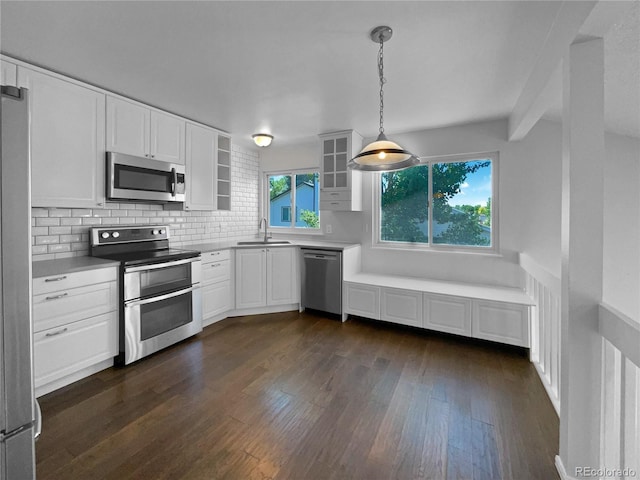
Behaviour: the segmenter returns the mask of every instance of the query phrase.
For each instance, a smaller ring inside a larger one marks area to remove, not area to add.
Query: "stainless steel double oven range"
[[[90,232],[90,252],[92,256],[120,261],[120,315],[119,334],[120,352],[116,364],[125,365],[200,332],[202,328],[202,314],[200,284],[201,280],[201,252],[169,248],[169,227],[165,225],[134,226],[107,226],[92,228]]]

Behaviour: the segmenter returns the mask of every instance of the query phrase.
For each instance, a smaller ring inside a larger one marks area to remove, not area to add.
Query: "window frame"
[[[452,163],[488,159],[492,162],[491,185],[492,189],[491,200],[491,246],[473,246],[442,244],[433,244],[433,202],[429,201],[428,210],[428,243],[386,241],[380,240],[381,230],[381,177],[384,172],[375,172],[372,178],[373,201],[372,210],[372,248],[400,250],[440,252],[451,252],[466,253],[478,255],[500,255],[499,237],[499,151],[465,154],[456,154],[419,157],[420,163],[416,166],[428,165],[428,198],[432,199],[433,194],[432,175],[432,165],[436,163]]]
[[[271,233],[284,234],[309,235],[322,235],[322,228],[321,217],[318,200],[318,210],[319,224],[318,228],[302,227],[296,227],[297,215],[297,196],[296,188],[291,188],[291,203],[290,208],[291,226],[287,227],[271,225],[270,210],[270,195],[269,176],[289,176],[311,174],[318,174],[318,191],[319,193],[321,182],[321,171],[317,167],[309,168],[299,169],[277,170],[263,171],[261,183],[262,191],[261,197],[262,201],[261,209],[262,217],[267,220],[267,228]],[[295,185],[294,178],[291,185]]]

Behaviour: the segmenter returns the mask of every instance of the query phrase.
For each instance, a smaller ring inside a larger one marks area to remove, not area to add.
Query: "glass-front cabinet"
[[[347,165],[349,160],[359,153],[362,147],[362,137],[356,132],[352,130],[320,134],[321,150],[321,181],[320,210],[347,211],[362,211],[362,201],[361,172],[348,169]]]

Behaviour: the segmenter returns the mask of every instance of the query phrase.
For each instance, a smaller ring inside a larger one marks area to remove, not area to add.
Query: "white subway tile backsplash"
[[[70,226],[77,225],[81,225],[82,223],[82,218],[69,217],[67,218],[61,218],[60,221],[60,225],[66,225]]]
[[[69,217],[71,212],[70,213],[70,209],[53,208],[49,210],[49,217]]]
[[[35,220],[35,225],[38,226],[58,226],[60,223],[60,218],[38,217]]]
[[[32,252],[34,260],[40,260],[88,255],[89,243],[89,229],[93,226],[105,225],[154,224],[170,224],[170,244],[178,246],[195,242],[214,241],[218,239],[240,238],[255,235],[257,231],[259,208],[258,194],[259,174],[259,156],[257,152],[247,151],[234,145],[232,149],[232,194],[231,211],[196,211],[164,210],[160,204],[107,203],[103,209],[32,208]]]
[[[74,217],[89,217],[92,215],[92,211],[89,209],[72,209],[71,212],[71,216]]]
[[[48,249],[49,253],[56,253],[69,252],[71,249],[69,244],[65,244],[61,243],[62,244],[58,244],[48,245]]]

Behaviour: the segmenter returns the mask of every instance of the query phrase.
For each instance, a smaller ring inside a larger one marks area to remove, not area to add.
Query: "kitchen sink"
[[[259,241],[242,241],[237,243],[237,245],[246,245],[244,246],[251,245],[279,245],[288,244],[292,243],[290,241],[280,240],[270,240],[266,241],[263,240]]]

